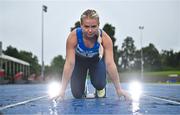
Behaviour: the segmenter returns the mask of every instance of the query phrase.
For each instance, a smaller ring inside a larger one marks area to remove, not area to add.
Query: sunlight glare
[[[130,82],[129,91],[131,95],[133,100],[135,101],[139,101],[139,99],[142,93],[142,88],[141,83],[137,81],[133,81],[131,84]]]
[[[48,89],[48,93],[50,98],[52,98],[58,96],[58,95],[60,92],[60,90],[61,86],[59,82],[51,82],[50,84],[49,82]]]

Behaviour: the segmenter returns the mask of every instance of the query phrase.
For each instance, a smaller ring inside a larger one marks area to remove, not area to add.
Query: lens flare
[[[48,93],[50,98],[54,98],[54,97],[58,96],[58,95],[60,92],[61,84],[58,82],[51,82],[50,84],[49,82],[48,89]]]
[[[131,82],[129,87],[129,91],[132,97],[132,112],[138,114],[138,112],[140,109],[140,101],[139,103],[142,92],[142,87],[141,83],[137,81],[132,81],[134,82]]]
[[[142,87],[141,83],[137,81],[133,81],[131,84],[130,82],[129,91],[131,95],[133,100],[135,101],[139,101],[139,99],[142,93]]]

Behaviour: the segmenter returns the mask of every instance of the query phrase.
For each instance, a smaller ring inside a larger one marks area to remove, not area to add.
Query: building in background
[[[21,83],[25,82],[28,78],[28,77],[30,74],[30,65],[29,63],[19,59],[6,55],[3,54],[2,49],[2,43],[0,40],[0,84],[9,83]]]

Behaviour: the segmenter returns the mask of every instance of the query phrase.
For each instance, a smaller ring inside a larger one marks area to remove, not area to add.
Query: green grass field
[[[180,71],[161,71],[157,72],[145,72],[144,75],[147,76],[163,76],[176,75],[180,76]]]
[[[167,83],[165,82],[169,83],[166,81],[170,81],[170,82],[174,80],[174,78],[176,82],[179,83],[180,81],[180,71],[159,71],[157,72],[144,72],[143,74],[144,78],[143,76],[143,81],[147,82],[160,83],[158,82]],[[141,80],[141,73],[139,72],[122,72],[124,73],[120,73],[120,79],[121,81],[126,82],[137,79],[140,80]]]
[[[160,82],[157,84],[176,84],[180,85],[180,82]]]
[[[145,77],[148,76],[156,76],[154,77],[162,76],[166,77],[170,75],[176,75],[180,76],[180,71],[158,71],[156,72],[145,72],[143,73]],[[140,76],[141,73],[139,72],[124,72],[120,73],[120,75],[125,76],[133,76],[131,75],[136,76]]]

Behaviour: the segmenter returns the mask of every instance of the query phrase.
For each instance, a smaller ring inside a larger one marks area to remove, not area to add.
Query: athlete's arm
[[[119,96],[123,96],[121,95],[125,96],[126,99],[129,99],[130,98],[126,92],[121,88],[119,76],[116,65],[115,64],[113,54],[113,46],[111,38],[104,32],[103,33],[102,42],[104,49],[104,55],[106,67],[108,73],[110,78],[112,81],[115,87],[116,91],[118,95]]]
[[[75,62],[75,48],[77,43],[76,36],[76,31],[74,30],[68,37],[66,44],[66,59],[63,71],[62,80],[62,85],[60,93],[61,98],[62,97],[64,97],[65,91],[67,87],[68,83],[70,79],[74,68]]]

